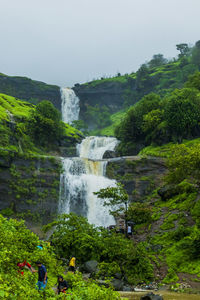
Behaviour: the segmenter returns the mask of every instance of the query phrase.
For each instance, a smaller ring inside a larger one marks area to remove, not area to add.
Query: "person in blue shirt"
[[[37,261],[36,264],[38,266],[38,270],[33,270],[33,272],[38,272],[38,279],[37,286],[38,290],[44,290],[46,288],[47,282],[47,271],[44,265],[39,261]]]

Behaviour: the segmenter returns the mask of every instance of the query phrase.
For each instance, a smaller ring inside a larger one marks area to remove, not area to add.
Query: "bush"
[[[42,101],[37,105],[35,110],[32,112],[30,120],[28,125],[29,133],[33,138],[35,143],[42,146],[48,146],[54,144],[58,144],[60,139],[64,134],[65,127],[63,122],[61,120],[61,116],[58,110],[54,107],[52,103],[48,101]]]
[[[57,275],[62,274],[64,270],[60,263],[56,258],[53,247],[48,244],[49,243],[39,241],[39,239],[36,235],[26,228],[23,221],[19,221],[12,219],[8,220],[0,215],[0,244],[1,248],[0,255],[0,298],[17,300],[28,299],[47,299],[51,300],[56,299],[63,299],[63,295],[55,295],[53,288],[57,282]],[[67,299],[75,300],[81,300],[85,299],[94,300],[105,300],[120,299],[119,294],[115,292],[110,288],[101,287],[92,281],[87,282],[83,280],[81,273],[75,274],[69,273],[63,277],[70,283],[70,288],[68,291]],[[17,263],[25,260],[35,267],[35,261],[39,260],[46,266],[48,274],[48,283],[44,293],[38,292],[35,288],[35,284],[37,281],[37,274],[33,274],[25,268],[23,277],[20,272],[18,273]],[[43,244],[43,250],[38,249],[36,245]]]
[[[137,225],[145,223],[150,223],[152,220],[151,213],[151,209],[143,204],[139,203],[133,203],[129,206],[127,214],[127,218],[129,221],[133,221],[135,225]]]

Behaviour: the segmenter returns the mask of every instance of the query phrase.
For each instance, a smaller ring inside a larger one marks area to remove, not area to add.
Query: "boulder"
[[[106,151],[105,152],[103,156],[103,159],[115,158],[116,156],[116,155],[115,151],[108,150]]]
[[[163,300],[163,297],[159,295],[155,295],[155,294],[151,292],[152,293],[149,293],[141,297],[140,300]]]
[[[83,266],[82,267],[83,270],[88,273],[95,273],[97,270],[98,262],[94,260],[89,261],[85,262]]]
[[[123,287],[123,291],[126,292],[131,292],[133,289],[130,287],[132,286],[126,285]]]
[[[117,279],[122,279],[122,274],[120,273],[115,273],[114,277]]]
[[[122,280],[117,279],[113,279],[111,282],[112,286],[113,286],[115,291],[123,291],[123,285],[124,285]]]

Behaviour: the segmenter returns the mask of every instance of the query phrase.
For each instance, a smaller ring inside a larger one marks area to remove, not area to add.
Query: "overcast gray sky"
[[[141,64],[151,59],[154,54],[163,53],[168,59],[177,55],[176,44],[184,42],[193,44],[200,39],[200,0],[67,0],[0,0],[0,72],[10,75],[19,75],[61,86],[72,86],[77,82],[82,83],[103,76],[114,75],[118,72],[125,73],[136,71]]]

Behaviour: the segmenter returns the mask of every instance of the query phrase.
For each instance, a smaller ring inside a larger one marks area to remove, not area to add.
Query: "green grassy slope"
[[[111,115],[110,118],[112,124],[100,130],[95,130],[89,133],[92,135],[99,135],[106,136],[104,135],[110,136],[114,136],[114,132],[115,128],[122,120],[126,113],[126,111],[122,110],[118,112]]]
[[[170,284],[172,288],[179,290],[181,287],[180,282],[184,281],[192,287],[200,290],[200,257],[199,253],[200,245],[200,231],[199,218],[200,214],[199,181],[199,160],[200,138],[189,141],[185,140],[180,144],[171,143],[156,147],[150,146],[143,149],[138,155],[144,156],[165,157],[169,170],[163,182],[164,187],[163,191],[165,198],[160,197],[158,193],[160,186],[153,191],[152,195],[145,200],[145,206],[149,208],[152,212],[152,219],[151,224],[145,224],[135,227],[136,239],[142,237],[149,245],[150,252],[155,261],[155,267],[163,283]],[[179,155],[180,148],[183,156]]]
[[[61,104],[60,95],[60,87],[53,85],[48,84],[38,81],[33,80],[26,77],[14,76],[10,76],[0,73],[0,93],[6,94],[15,97],[25,100],[34,104],[36,104],[41,101],[44,100],[48,100],[52,102],[56,107],[58,109],[60,109]]]
[[[16,151],[17,152],[23,152],[39,154],[44,153],[44,149],[39,148],[38,146],[34,145],[34,143],[29,135],[27,128],[27,123],[31,116],[31,112],[35,111],[35,106],[32,104],[4,94],[0,94],[0,148],[2,149],[4,148]],[[71,139],[69,138],[73,138],[73,141],[80,138],[81,132],[77,130],[68,124],[65,124],[65,137]]]

